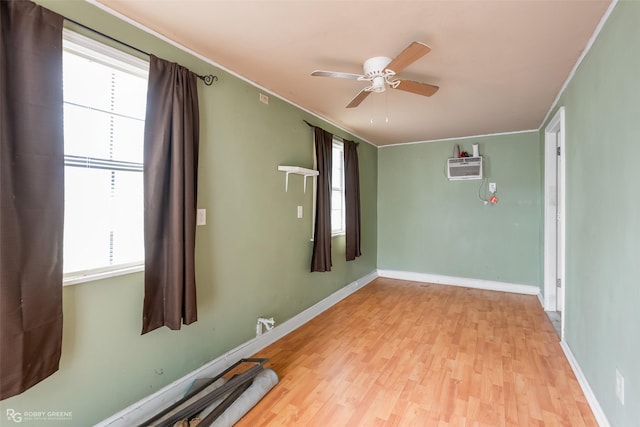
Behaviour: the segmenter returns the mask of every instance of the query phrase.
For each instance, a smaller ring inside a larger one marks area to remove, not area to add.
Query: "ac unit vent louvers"
[[[482,156],[477,157],[453,158],[447,159],[447,164],[448,180],[465,180],[482,179],[483,175],[483,165]]]

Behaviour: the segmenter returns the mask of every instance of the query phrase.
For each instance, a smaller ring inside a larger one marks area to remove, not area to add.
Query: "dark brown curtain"
[[[62,252],[64,215],[64,165],[62,63],[62,17],[29,1],[0,1],[0,212],[0,400],[21,393],[57,371],[61,353],[62,329]]]
[[[332,229],[331,222],[331,191],[332,155],[333,135],[322,129],[314,127],[315,148],[317,168],[319,174],[317,178],[316,195],[316,215],[315,222],[313,251],[311,265],[311,272],[320,272],[331,271],[331,233]]]
[[[199,134],[199,114],[196,75],[180,65],[163,60],[152,55],[150,63],[144,143],[144,207],[145,247],[145,291],[143,311],[143,334],[163,326],[180,330],[181,323],[188,324],[197,321],[197,314],[194,255],[195,251],[195,231]]]
[[[357,145],[354,141],[344,140],[345,189],[346,229],[346,261],[356,260],[355,258],[361,256],[361,223],[359,174],[359,167],[358,160]]]

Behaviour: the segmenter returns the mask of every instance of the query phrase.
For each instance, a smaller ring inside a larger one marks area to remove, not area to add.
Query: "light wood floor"
[[[256,355],[270,358],[270,365],[279,375],[280,383],[236,425],[241,426],[518,426],[597,426],[596,422],[577,381],[559,345],[557,335],[535,296],[530,296],[386,279],[378,279]]]

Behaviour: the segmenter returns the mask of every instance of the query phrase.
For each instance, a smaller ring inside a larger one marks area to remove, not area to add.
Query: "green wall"
[[[97,9],[80,1],[38,0],[43,5],[154,54],[181,63],[199,74],[216,73],[221,79],[212,87],[201,86],[200,99],[202,127],[198,207],[207,209],[208,224],[197,229],[197,270],[199,321],[178,331],[158,330],[141,337],[142,273],[63,288],[64,336],[60,371],[21,395],[0,402],[0,411],[73,411],[73,421],[59,425],[90,426],[253,337],[257,316],[274,316],[279,324],[354,280],[378,268],[542,286],[542,207],[543,135],[535,132],[380,148],[359,144],[364,255],[355,262],[344,263],[344,238],[334,238],[334,272],[309,274],[312,193],[302,194],[302,178],[291,176],[289,192],[284,193],[284,174],[276,171],[278,164],[312,166],[312,135],[303,118],[347,138],[353,137],[272,96],[268,107],[259,102],[256,88]],[[558,103],[566,107],[567,218],[566,340],[612,426],[633,426],[640,417],[640,340],[638,336],[640,291],[636,278],[640,276],[640,203],[635,151],[640,139],[640,55],[640,3],[621,0]],[[468,151],[476,141],[485,160],[485,177],[498,184],[499,205],[486,207],[477,198],[480,181],[450,182],[445,177],[445,161],[456,143]],[[615,400],[615,368],[625,376],[626,406]],[[296,219],[296,205],[304,205],[305,219]]]
[[[220,80],[210,87],[200,86],[201,137],[198,206],[207,209],[207,225],[197,228],[196,257],[199,321],[177,332],[163,328],[141,336],[143,273],[65,287],[63,291],[64,328],[61,367],[57,373],[20,395],[0,402],[0,413],[4,416],[7,408],[17,411],[72,411],[72,421],[58,425],[89,426],[111,415],[254,337],[256,320],[260,316],[273,316],[280,324],[343,287],[375,270],[377,257],[377,149],[366,142],[359,145],[362,215],[362,257],[348,264],[344,260],[344,236],[333,239],[333,272],[310,274],[312,191],[304,193],[301,176],[290,176],[288,193],[284,190],[285,174],[276,170],[280,164],[312,167],[312,132],[303,119],[349,139],[358,139],[273,96],[269,97],[269,105],[260,104],[258,89],[83,2],[40,0],[46,7],[142,49],[183,65],[200,74],[216,74]],[[297,205],[304,206],[304,219],[297,219]]]
[[[378,268],[540,286],[542,282],[542,270],[540,172],[541,153],[538,132],[521,133],[386,147],[379,150],[378,213],[379,217]],[[498,205],[484,205],[478,196],[481,180],[449,181],[446,176],[446,159],[452,156],[454,144],[460,145],[460,149],[472,152],[472,143],[478,143],[480,153],[484,158],[484,170],[486,179],[483,183],[483,192],[488,182],[497,182]]]
[[[640,419],[640,311],[638,307],[640,303],[640,205],[638,152],[640,145],[640,2],[620,1],[557,104],[566,108],[566,309],[565,338],[611,424],[615,426],[637,426]],[[617,367],[625,378],[625,406],[621,405],[615,398],[615,371]]]

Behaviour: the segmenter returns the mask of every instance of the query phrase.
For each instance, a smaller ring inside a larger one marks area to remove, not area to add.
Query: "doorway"
[[[544,206],[545,215],[544,220],[544,307],[556,329],[561,340],[564,341],[565,277],[565,149],[565,107],[561,107],[556,113],[545,129]]]

